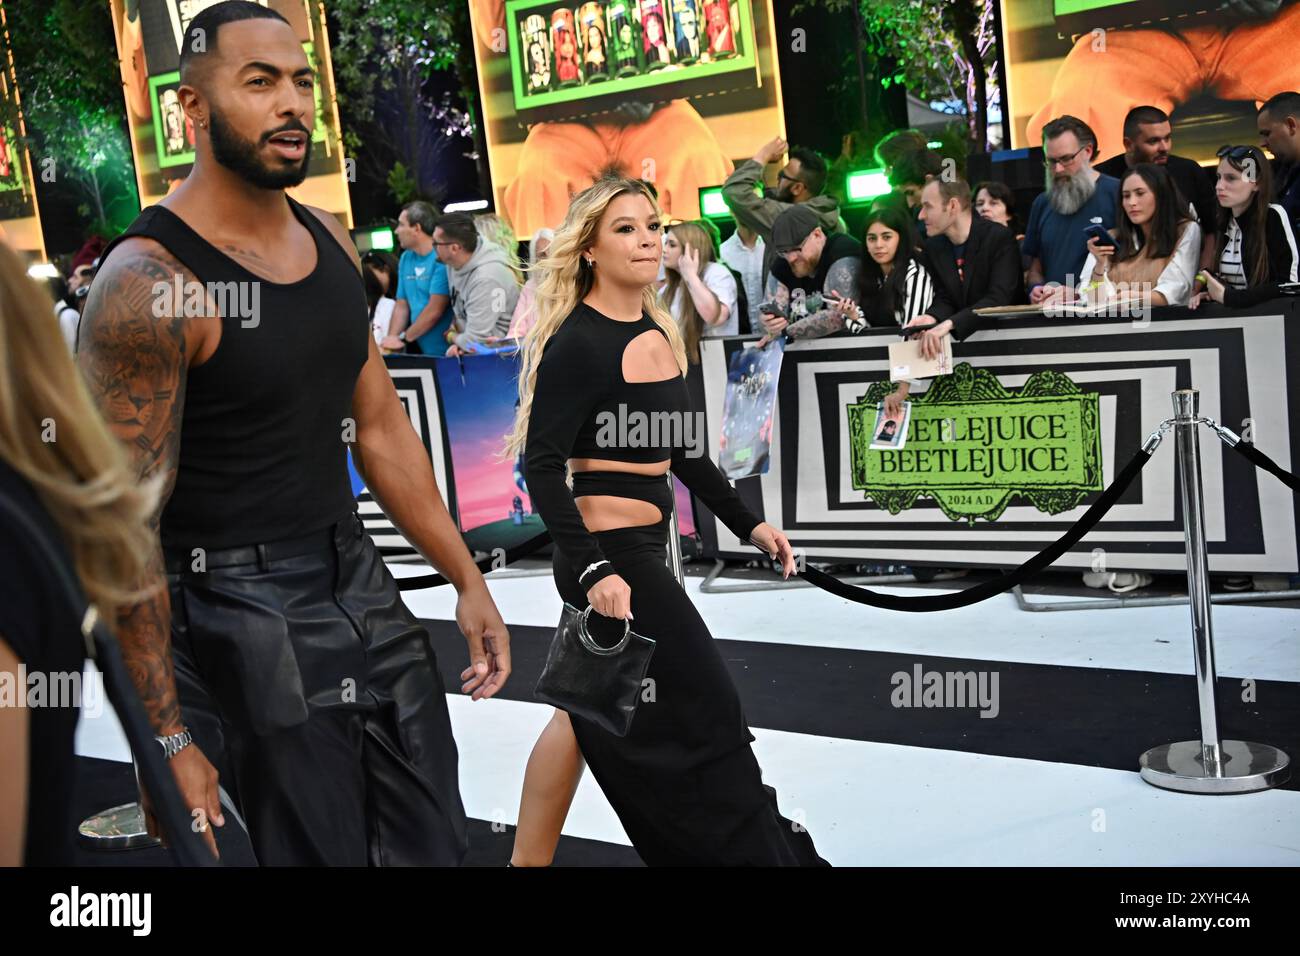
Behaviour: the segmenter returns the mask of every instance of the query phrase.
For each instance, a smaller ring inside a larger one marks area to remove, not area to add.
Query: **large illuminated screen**
[[[554,0],[470,0],[494,205],[522,238],[561,221],[572,197],[603,174],[614,173],[653,181],[665,211],[675,219],[699,217],[699,189],[721,184],[740,160],[783,131],[771,0],[593,0],[569,4]]]
[[[1001,13],[1013,147],[1041,145],[1041,127],[1052,118],[1067,113],[1084,119],[1098,135],[1101,160],[1122,152],[1122,120],[1133,106],[1153,105],[1170,114],[1174,122],[1174,152],[1208,163],[1220,145],[1258,142],[1255,106],[1277,92],[1300,89],[1300,1],[1280,0],[1002,0]]]

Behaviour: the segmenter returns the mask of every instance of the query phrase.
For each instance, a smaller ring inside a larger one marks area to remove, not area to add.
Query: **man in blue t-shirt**
[[[1044,156],[1048,174],[1047,190],[1035,198],[1020,251],[1032,261],[1028,273],[1030,303],[1039,303],[1050,293],[1049,283],[1074,285],[1088,255],[1086,229],[1094,223],[1108,229],[1115,227],[1119,201],[1119,181],[1092,168],[1098,140],[1088,125],[1076,117],[1066,115],[1050,121],[1043,129]]]
[[[438,260],[433,235],[437,214],[429,202],[415,201],[406,205],[400,213],[395,235],[403,251],[398,264],[398,281],[388,337],[382,343],[387,350],[402,351],[407,342],[415,342],[424,355],[443,356],[448,348],[445,334],[452,321],[452,312],[449,308],[450,290],[446,267]]]

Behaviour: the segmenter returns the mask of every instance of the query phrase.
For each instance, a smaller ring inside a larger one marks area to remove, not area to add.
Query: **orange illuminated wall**
[[[26,254],[29,259],[43,262],[46,257],[30,154],[26,147],[26,130],[10,47],[8,25],[3,4],[0,2],[0,41],[3,45],[3,59],[0,63],[0,97],[8,104],[3,114],[13,118],[9,123],[0,122],[0,238],[12,248]]]

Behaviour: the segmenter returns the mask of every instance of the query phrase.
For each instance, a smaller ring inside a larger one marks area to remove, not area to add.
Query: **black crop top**
[[[596,538],[588,531],[565,480],[568,458],[588,458],[641,463],[671,460],[670,470],[743,542],[761,521],[747,508],[707,454],[702,431],[686,424],[692,411],[684,377],[679,375],[659,382],[626,382],[622,375],[622,351],[637,335],[659,328],[646,312],[635,322],[614,320],[580,302],[545,345],[537,370],[524,452],[524,475],[532,502],[558,547],[575,568],[584,569],[605,560]],[[616,570],[606,562],[580,579],[587,589]]]

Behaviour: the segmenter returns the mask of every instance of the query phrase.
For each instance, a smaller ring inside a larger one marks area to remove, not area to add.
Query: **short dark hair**
[[[1294,117],[1300,120],[1300,93],[1293,91],[1286,91],[1274,95],[1262,104],[1257,115],[1267,113],[1273,120],[1279,120],[1288,117]]]
[[[1092,147],[1093,158],[1095,159],[1098,143],[1095,133],[1087,123],[1080,119],[1069,114],[1065,114],[1049,122],[1043,127],[1042,136],[1044,147],[1048,140],[1056,138],[1066,133],[1074,133],[1081,146],[1088,145]]]
[[[958,178],[948,180],[937,178],[930,181],[938,187],[941,198],[941,202],[946,205],[949,200],[958,199],[959,207],[964,210],[970,209],[972,204],[972,193],[969,185],[964,179]]]
[[[824,159],[815,151],[806,147],[795,147],[789,150],[789,159],[800,161],[800,180],[812,195],[820,195],[825,184],[827,176],[827,165]]]
[[[479,237],[475,222],[472,216],[466,213],[446,213],[436,220],[436,228],[440,228],[447,239],[460,245],[468,252],[473,253],[477,248]]]
[[[406,204],[401,211],[406,213],[408,223],[412,226],[417,226],[427,235],[431,236],[438,220],[439,212],[432,204],[422,200],[414,200]]]
[[[217,39],[219,27],[228,23],[258,19],[275,20],[289,25],[288,20],[282,15],[274,10],[248,0],[228,0],[207,8],[192,20],[186,30],[180,51],[180,71],[182,82],[188,82],[192,70],[197,63],[217,51]]]
[[[1167,113],[1155,106],[1144,105],[1135,107],[1128,112],[1125,118],[1123,128],[1123,137],[1129,139],[1137,139],[1140,125],[1151,125],[1169,122],[1169,117]]]
[[[943,157],[938,153],[926,147],[925,149],[909,152],[900,157],[892,167],[888,179],[890,185],[896,187],[907,185],[923,186],[929,179],[939,177],[943,170]]]
[[[1015,194],[1012,188],[1004,182],[993,180],[987,180],[979,183],[972,188],[971,193],[973,205],[981,191],[986,191],[991,198],[1001,201],[1007,209],[1010,225],[1014,234],[1019,232],[1019,224],[1015,212]]]

